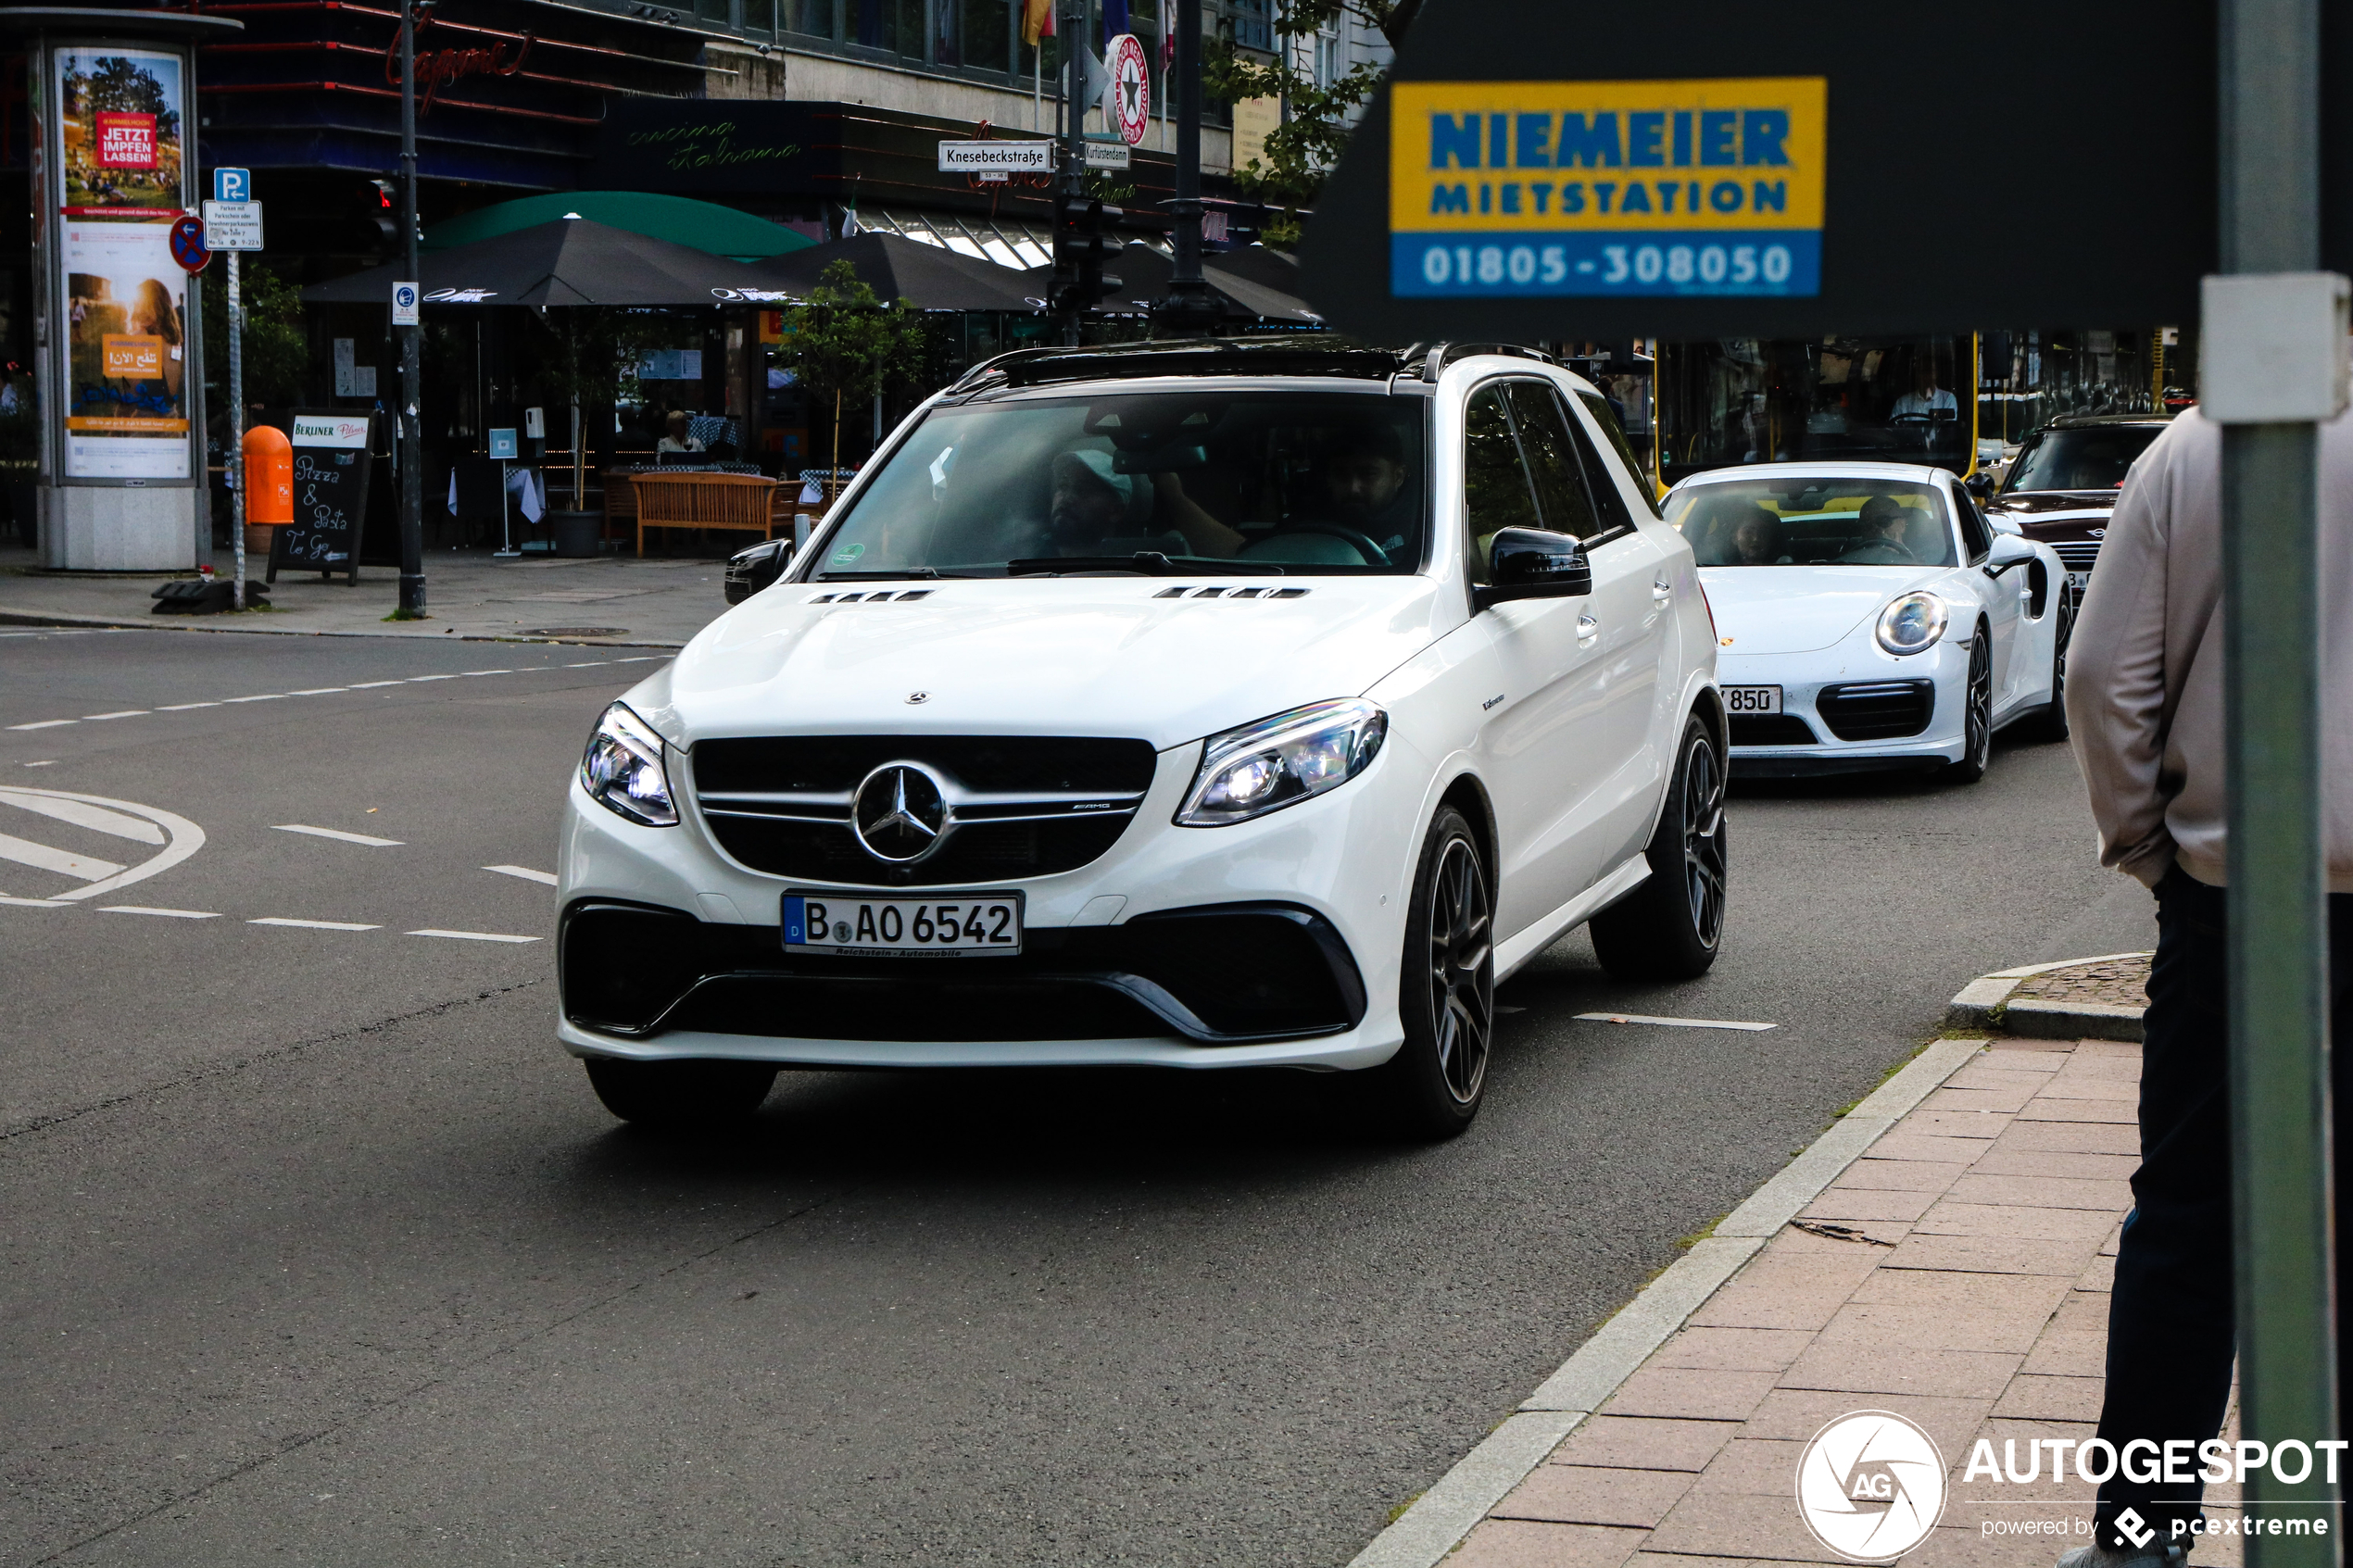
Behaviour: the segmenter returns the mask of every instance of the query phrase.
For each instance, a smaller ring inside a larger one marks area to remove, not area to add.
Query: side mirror
[[[1989,577],[1997,579],[2013,568],[2030,563],[2036,558],[2034,545],[2022,536],[1999,533],[1993,538],[1989,560],[1983,569]]]
[[[724,572],[724,599],[730,605],[738,604],[776,582],[789,564],[794,549],[792,540],[770,539],[730,556]]]
[[[1590,596],[1592,592],[1592,571],[1580,542],[1569,535],[1541,529],[1505,528],[1493,534],[1489,551],[1491,583],[1474,589],[1474,605],[1478,611],[1509,600]]]
[[[1993,494],[1994,485],[1991,475],[1982,470],[1969,476],[1963,486],[1971,496],[1982,502]]]

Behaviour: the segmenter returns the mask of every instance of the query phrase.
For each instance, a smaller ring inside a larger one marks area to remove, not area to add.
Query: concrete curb
[[[575,646],[643,647],[676,650],[685,647],[683,642],[639,639],[589,639],[537,637],[513,633],[496,634],[445,633],[432,635],[420,632],[348,630],[250,624],[220,625],[204,623],[208,618],[170,617],[124,619],[14,609],[0,607],[0,625],[82,629],[120,629],[294,636],[380,637],[419,641],[518,643]]]
[[[1752,1196],[1605,1323],[1511,1415],[1359,1553],[1349,1568],[1433,1568],[1571,1432],[1607,1399],[1718,1289],[1885,1132],[1966,1064],[1988,1042],[1971,1039],[1934,1041]]]
[[[1951,1000],[1944,1022],[1949,1029],[1998,1031],[2035,1038],[2092,1038],[2137,1043],[2142,1040],[2142,1010],[2119,1005],[2086,1002],[2062,1003],[2034,1000],[2008,1001],[2009,997],[2022,981],[2040,974],[2082,964],[2150,956],[2146,953],[2118,953],[2025,966],[1990,973],[1969,984]]]

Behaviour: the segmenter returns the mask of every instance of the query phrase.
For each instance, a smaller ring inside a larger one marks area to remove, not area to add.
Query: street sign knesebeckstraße
[[[1378,341],[1778,337],[2196,319],[2200,278],[2218,266],[2214,0],[2149,0],[2124,21],[2112,6],[2005,7],[1961,21],[1948,12],[1838,0],[1795,8],[1698,0],[1683,7],[1526,7],[1491,0],[1428,0],[1306,224],[1302,293],[1334,327]],[[2324,29],[2323,190],[2353,173],[2353,25]],[[2353,271],[2353,203],[2324,208],[2323,268]],[[2095,82],[2065,62],[2099,57]]]
[[[208,247],[216,251],[258,251],[264,248],[262,205],[251,200],[233,201],[212,199],[201,203]]]
[[[954,173],[1051,173],[1055,171],[1054,144],[1043,138],[1033,140],[981,141],[942,141],[938,143],[938,171]]]
[[[419,287],[415,282],[395,282],[392,290],[392,325],[396,327],[420,325],[420,310]]]

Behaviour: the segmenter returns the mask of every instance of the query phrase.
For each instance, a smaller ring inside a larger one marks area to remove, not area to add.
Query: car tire
[[[779,1069],[764,1063],[711,1060],[648,1061],[594,1057],[585,1060],[586,1073],[599,1100],[616,1118],[650,1130],[668,1133],[704,1130],[749,1120],[772,1088]]]
[[[1451,806],[1440,809],[1424,843],[1408,903],[1399,1007],[1406,1038],[1391,1060],[1376,1071],[1378,1097],[1387,1120],[1401,1135],[1428,1141],[1453,1137],[1471,1125],[1483,1100],[1493,1024],[1492,897],[1480,841],[1465,815]]]
[[[1667,981],[1696,978],[1709,971],[1720,949],[1728,873],[1728,845],[1724,808],[1727,771],[1716,735],[1705,721],[1694,714],[1687,722],[1659,822],[1645,852],[1652,874],[1631,895],[1592,919],[1588,929],[1601,963],[1614,979]]]
[[[2070,739],[2070,728],[2065,706],[2065,683],[2068,659],[2076,615],[2076,600],[2072,592],[2062,587],[2056,608],[2058,618],[2055,631],[2050,700],[2029,720],[2029,734],[2045,743],[2061,743]]]
[[[1980,622],[1971,645],[1964,699],[1964,752],[1960,759],[1944,767],[1944,777],[1955,784],[1974,784],[1984,777],[1990,762],[1993,706],[1990,632],[1985,623]]]

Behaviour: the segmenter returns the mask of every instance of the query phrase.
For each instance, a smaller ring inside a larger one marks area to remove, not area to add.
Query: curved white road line
[[[56,896],[56,901],[77,901],[112,892],[166,871],[193,856],[207,842],[203,830],[193,822],[172,813],[142,804],[95,796],[13,785],[0,788],[0,800],[49,815],[90,824],[87,819],[51,809],[51,803],[73,803],[122,812],[156,824],[169,839],[164,848],[148,859],[104,879]]]

